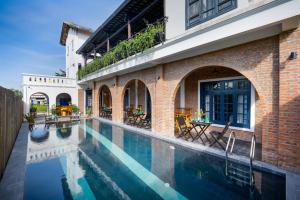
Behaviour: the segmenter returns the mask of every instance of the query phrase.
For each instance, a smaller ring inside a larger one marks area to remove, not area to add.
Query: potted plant
[[[35,118],[33,114],[31,113],[27,113],[29,114],[24,115],[24,117],[27,121],[29,125],[29,128],[31,131],[35,123],[34,117]]]
[[[74,104],[72,106],[72,113],[77,114],[79,110],[78,106]]]
[[[87,117],[90,118],[92,114],[92,108],[90,107],[88,107],[86,111]]]

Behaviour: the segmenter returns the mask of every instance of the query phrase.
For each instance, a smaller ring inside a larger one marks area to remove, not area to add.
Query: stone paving
[[[11,154],[7,165],[4,174],[0,183],[0,199],[7,200],[16,200],[23,199],[24,189],[25,170],[26,164],[27,145],[28,137],[28,132],[29,132],[27,123],[23,123],[14,146],[13,150]]]

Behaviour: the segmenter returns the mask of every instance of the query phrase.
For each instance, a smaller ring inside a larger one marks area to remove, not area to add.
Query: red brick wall
[[[81,113],[85,112],[84,111],[84,99],[85,91],[82,89],[78,89],[78,106]]]
[[[288,32],[281,35],[245,44],[211,53],[153,67],[149,69],[137,71],[102,81],[98,81],[94,90],[98,90],[101,85],[107,84],[110,89],[112,94],[113,116],[113,121],[119,122],[123,122],[123,98],[127,83],[131,80],[137,79],[145,83],[150,92],[152,103],[152,130],[158,133],[174,137],[174,119],[175,101],[178,106],[178,91],[181,81],[186,78],[186,90],[194,94],[197,87],[196,81],[200,78],[205,79],[241,75],[249,79],[255,88],[256,92],[255,132],[262,144],[262,160],[266,162],[296,170],[300,170],[298,154],[300,141],[299,140],[299,87],[299,59],[290,62],[286,62],[286,57],[291,50],[298,50],[299,55],[299,31]],[[186,95],[186,106],[191,106],[196,107],[197,95]],[[210,71],[217,66],[221,66],[219,75]],[[279,72],[279,52],[281,67],[286,67]],[[97,99],[96,97],[93,105],[97,107]],[[133,87],[130,91],[132,95],[135,89]],[[279,79],[281,84],[279,89]]]
[[[279,157],[279,166],[300,172],[300,29],[296,29],[298,30],[289,31],[281,34],[280,37],[279,54],[280,52],[280,67],[279,80],[280,84],[279,89],[279,145],[278,149]],[[299,53],[297,59],[293,60],[287,59],[292,51]]]

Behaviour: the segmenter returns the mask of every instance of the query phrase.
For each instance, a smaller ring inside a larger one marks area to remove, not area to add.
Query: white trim
[[[197,80],[200,82],[210,82],[215,81],[230,80],[240,79],[244,79],[247,77],[241,76],[233,76],[235,77],[231,77],[225,78],[227,77],[223,78],[209,79],[201,80]]]
[[[135,80],[135,106],[136,110],[138,107],[138,99],[139,101],[138,96],[138,80]]]
[[[245,128],[230,126],[231,129],[239,130],[244,131],[254,132],[255,128],[255,89],[251,82],[251,86],[250,109],[250,128]],[[206,82],[218,81],[225,80],[233,80],[240,79],[244,79],[247,77],[241,76],[234,76],[236,77],[232,77],[224,78],[214,79],[198,80],[198,112],[200,111],[201,99],[200,84]],[[210,126],[221,127],[226,127],[223,125],[217,124],[213,124]]]
[[[185,78],[180,84],[180,108],[185,108]]]

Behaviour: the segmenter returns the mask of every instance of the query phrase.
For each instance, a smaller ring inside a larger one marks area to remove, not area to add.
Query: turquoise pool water
[[[93,119],[71,125],[65,124],[45,130],[48,136],[43,138],[43,134],[34,134],[43,131],[43,127],[34,128],[32,135],[36,138],[28,136],[28,147],[24,196],[24,200],[45,199],[142,199],[261,199],[285,199],[285,176],[254,170],[255,184],[252,188],[247,184],[234,180],[225,174],[225,160],[202,152],[198,152],[167,142],[128,131]],[[247,171],[248,167],[235,163],[229,163]],[[41,139],[36,139],[37,135],[41,135]]]

